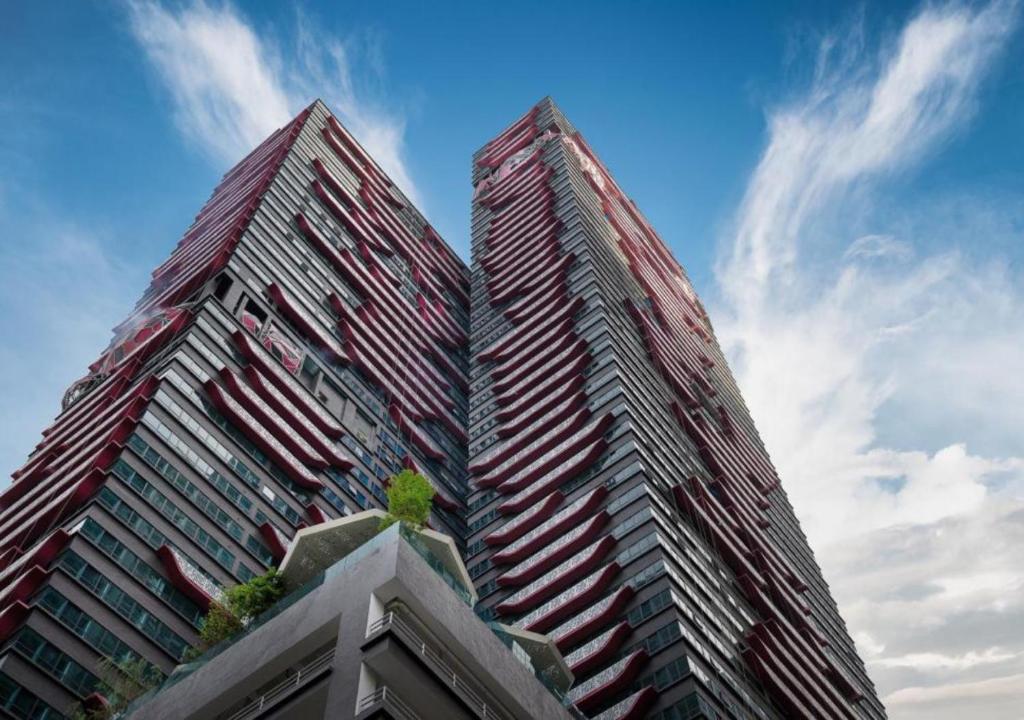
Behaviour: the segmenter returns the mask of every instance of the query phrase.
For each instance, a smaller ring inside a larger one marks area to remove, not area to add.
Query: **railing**
[[[400,528],[401,537],[411,546],[458,596],[465,603],[472,608],[475,604],[475,599],[468,589],[463,585],[461,580],[451,573],[442,560],[433,553],[417,533],[403,524]]]
[[[257,716],[262,712],[329,671],[335,655],[336,648],[332,647],[314,658],[298,670],[295,674],[283,680],[267,690],[257,698],[228,717],[227,720],[246,720]]]
[[[376,706],[381,706],[390,715],[398,720],[420,720],[418,715],[388,687],[382,686],[369,695],[365,696],[357,703],[357,714],[368,711]]]
[[[367,637],[388,631],[395,633],[402,641],[408,649],[424,658],[427,662],[448,685],[459,693],[478,716],[485,719],[503,720],[508,716],[493,709],[452,667],[447,660],[424,640],[408,622],[392,610],[370,625]]]

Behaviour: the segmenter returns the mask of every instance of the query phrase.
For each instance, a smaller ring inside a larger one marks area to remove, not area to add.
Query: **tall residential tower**
[[[569,696],[589,718],[881,719],[884,713],[727,367],[706,314],[678,262],[579,135],[550,101],[545,99],[478,152],[473,159],[472,274],[322,103],[315,102],[227,173],[106,350],[64,397],[63,410],[0,499],[0,718],[62,720],[71,704],[100,705],[100,661],[138,661],[168,674],[196,641],[202,616],[224,588],[280,564],[299,529],[384,505],[387,479],[407,466],[424,474],[437,490],[430,527],[455,539],[480,598],[476,613],[562,662],[537,632],[552,635],[577,679]],[[436,628],[465,628],[458,644],[431,639],[433,668],[458,666],[478,682],[441,695],[471,717],[495,718],[493,698],[504,699],[503,717],[519,715],[498,674],[507,658],[490,666],[467,607],[448,614],[446,600],[416,596],[421,615],[437,610]],[[368,686],[358,667],[345,694],[358,697]],[[286,637],[292,608],[268,634]],[[347,612],[332,595],[331,617]],[[284,649],[267,662],[288,665]]]
[[[884,713],[720,350],[708,316],[677,261],[580,135],[547,98],[475,153],[473,167],[473,263],[469,434],[470,444],[467,562],[488,616],[553,635],[577,678],[572,696],[583,713],[606,720],[629,718],[883,718]]]
[[[247,579],[280,561],[298,528],[385,504],[384,481],[405,466],[419,469],[438,489],[432,526],[459,539],[465,531],[458,509],[465,493],[468,285],[467,269],[345,129],[317,101],[228,172],[168,260],[155,270],[149,288],[87,375],[67,391],[61,413],[0,499],[0,717],[54,720],[76,701],[97,702],[99,659],[144,661],[163,672],[172,670],[195,640],[201,617],[221,588]]]

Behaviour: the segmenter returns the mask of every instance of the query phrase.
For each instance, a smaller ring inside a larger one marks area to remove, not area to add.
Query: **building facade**
[[[681,718],[883,718],[881,706],[721,353],[709,319],[680,265],[583,139],[549,99],[545,99],[474,154],[473,257],[469,437],[471,492],[468,501],[467,562],[486,616],[553,636],[577,678],[571,697],[586,715],[604,720],[639,717],[673,720]]]
[[[677,262],[575,129],[546,99],[473,156],[472,274],[320,101],[313,104],[228,172],[101,357],[65,395],[62,412],[0,498],[0,718],[61,720],[75,703],[99,704],[97,664],[133,660],[169,674],[196,640],[201,617],[222,588],[280,564],[298,530],[385,505],[386,479],[405,466],[421,471],[437,489],[431,527],[456,539],[479,594],[478,614],[525,631],[551,634],[577,678],[569,697],[590,718],[734,718],[884,718],[882,709],[715,340],[710,320]]]
[[[182,720],[318,720],[392,718],[399,720],[520,720],[571,720],[579,717],[563,706],[565,687],[572,681],[561,658],[548,639],[501,626],[488,627],[473,613],[474,593],[454,542],[445,536],[394,525],[378,535],[380,512],[368,511],[301,530],[281,568],[281,575],[295,590],[245,632],[176,672],[162,687],[136,701],[126,712],[126,719],[175,718]]]
[[[151,284],[106,351],[65,395],[62,412],[0,498],[0,717],[61,719],[76,702],[98,702],[96,666],[101,660],[145,662],[165,674],[175,667],[196,638],[200,619],[219,590],[278,564],[297,529],[385,504],[385,480],[403,467],[415,467],[438,489],[432,526],[459,539],[465,534],[459,506],[466,493],[468,271],[346,130],[317,101],[228,172],[168,260],[154,271]]]

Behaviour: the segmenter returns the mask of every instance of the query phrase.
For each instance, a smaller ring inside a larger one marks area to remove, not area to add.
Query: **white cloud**
[[[933,156],[977,112],[979,89],[1017,23],[1016,3],[995,1],[985,6],[927,5],[873,57],[859,44],[825,39],[812,85],[769,113],[767,146],[750,179],[716,270],[722,297],[712,316],[745,398],[881,692],[898,700],[900,688],[945,688],[955,696],[953,670],[979,680],[1024,669],[1024,630],[994,632],[1024,615],[1024,570],[1008,539],[1019,537],[1024,508],[1024,452],[1017,429],[1024,426],[1024,379],[1007,368],[1024,367],[1024,276],[998,252],[1009,240],[989,235],[997,215],[1007,215],[1006,228],[1020,227],[1020,202],[972,204],[969,198],[929,198],[927,206],[894,209],[882,192]],[[1006,717],[999,702],[971,696],[985,717]],[[958,223],[936,230],[946,202],[957,206]],[[934,717],[960,717],[930,708]]]
[[[102,232],[84,230],[72,224],[55,221],[51,211],[38,207],[19,193],[17,215],[0,210],[0,225],[9,236],[23,238],[23,242],[0,243],[0,266],[4,267],[4,281],[0,289],[0,330],[7,341],[0,350],[0,367],[5,368],[0,378],[0,426],[5,430],[0,436],[0,488],[7,486],[7,474],[23,464],[31,448],[41,439],[40,431],[49,426],[59,411],[60,393],[82,374],[108,344],[112,328],[131,305],[137,283],[145,274],[113,259],[106,252]],[[69,288],[82,288],[83,279],[87,279],[86,291],[69,292]]]
[[[232,164],[317,97],[321,97],[377,161],[392,179],[417,205],[422,201],[404,159],[405,117],[374,98],[373,85],[383,81],[379,45],[373,36],[345,39],[318,34],[300,13],[293,42],[282,42],[282,38],[262,34],[231,4],[213,5],[197,0],[173,10],[150,0],[138,0],[130,4],[133,33],[172,96],[177,123],[185,136],[220,162]]]

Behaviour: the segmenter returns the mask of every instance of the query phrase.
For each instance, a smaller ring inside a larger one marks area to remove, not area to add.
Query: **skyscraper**
[[[571,698],[591,718],[883,718],[883,712],[715,340],[710,322],[679,264],[579,135],[549,100],[544,100],[474,155],[473,275],[321,102],[314,103],[227,173],[108,347],[64,398],[63,410],[0,500],[0,717],[60,720],[72,703],[99,704],[97,666],[103,660],[143,662],[167,673],[185,656],[207,608],[222,589],[279,563],[298,529],[384,504],[387,478],[406,466],[422,472],[438,490],[430,526],[455,538],[478,589],[480,616],[553,635],[577,677]]]
[[[201,616],[222,587],[251,577],[280,560],[297,529],[362,509],[383,507],[385,480],[405,466],[419,469],[438,489],[432,526],[460,539],[465,533],[457,510],[465,494],[466,336],[468,321],[468,275],[465,267],[345,129],[317,101],[228,172],[167,261],[155,270],[149,287],[104,353],[64,397],[63,410],[0,500],[0,717],[59,719],[74,701],[97,702],[99,659],[143,661],[167,673],[194,643]]]
[[[474,154],[473,253],[469,444],[472,493],[469,498],[467,560],[486,615],[553,636],[577,678],[572,696],[583,712],[598,718],[883,718],[882,709],[721,352],[710,321],[680,265],[583,139],[549,99],[545,99]]]

